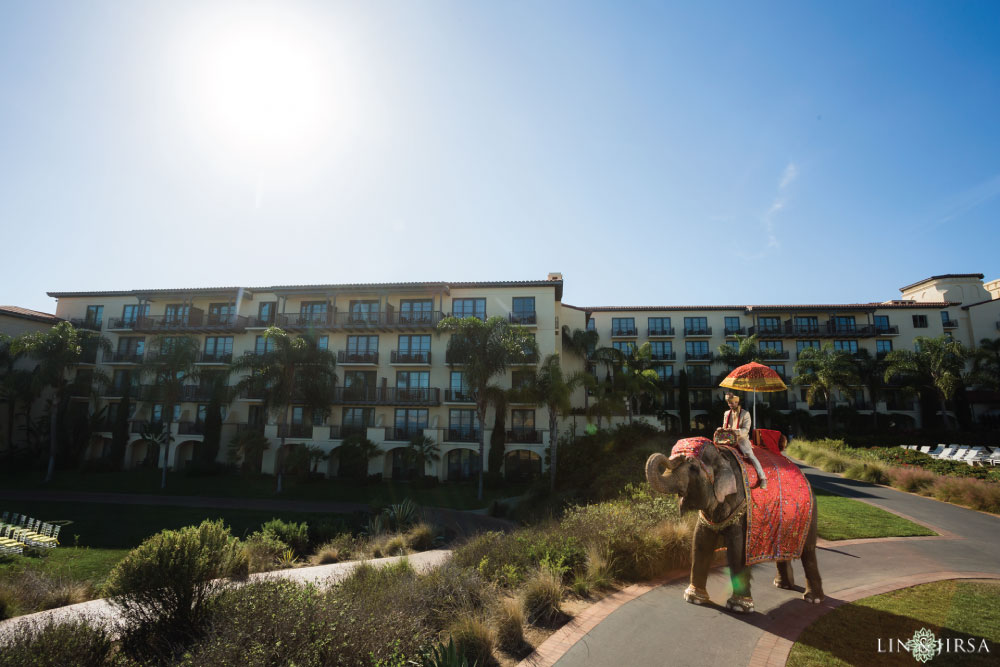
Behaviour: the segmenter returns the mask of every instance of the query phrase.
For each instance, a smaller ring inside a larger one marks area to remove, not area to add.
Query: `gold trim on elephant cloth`
[[[685,590],[683,595],[685,600],[690,600],[692,598],[700,603],[706,602],[710,602],[710,598],[706,589],[690,584]]]
[[[749,507],[745,498],[736,510],[724,521],[717,523],[713,523],[705,514],[703,510],[699,510],[699,523],[716,532],[720,531],[731,526],[740,520]]]

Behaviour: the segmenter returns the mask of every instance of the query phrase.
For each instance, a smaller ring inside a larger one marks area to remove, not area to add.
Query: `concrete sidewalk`
[[[683,602],[682,593],[687,584],[687,573],[674,573],[675,579],[655,585],[638,585],[599,603],[552,636],[522,664],[537,667],[619,667],[626,665],[743,666],[761,667],[783,665],[796,636],[817,617],[843,603],[895,589],[942,579],[1000,579],[1000,518],[883,487],[847,479],[799,464],[814,487],[861,500],[924,524],[942,534],[937,538],[910,538],[852,541],[848,543],[824,542],[817,553],[827,599],[820,605],[809,605],[800,599],[805,578],[800,562],[793,564],[797,591],[773,588],[774,563],[754,565],[752,591],[757,613],[741,616],[722,608],[731,591],[727,567],[713,569],[707,585],[713,604],[698,606]],[[873,645],[872,664],[879,662]]]

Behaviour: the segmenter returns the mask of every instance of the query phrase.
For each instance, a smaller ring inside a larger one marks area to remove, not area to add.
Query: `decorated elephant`
[[[692,566],[689,585],[684,593],[685,600],[696,605],[710,602],[706,587],[708,573],[720,538],[726,548],[733,589],[726,606],[737,613],[753,611],[750,584],[750,566],[758,562],[777,561],[777,573],[773,585],[790,590],[794,584],[791,559],[801,558],[807,581],[803,599],[811,603],[820,603],[824,597],[816,556],[817,526],[816,504],[811,488],[801,471],[783,455],[760,448],[754,448],[768,481],[768,489],[753,488],[758,473],[732,447],[715,444],[706,438],[688,438],[677,441],[669,457],[659,453],[651,455],[646,464],[646,476],[653,489],[663,494],[678,495],[680,512],[700,511],[692,542]]]

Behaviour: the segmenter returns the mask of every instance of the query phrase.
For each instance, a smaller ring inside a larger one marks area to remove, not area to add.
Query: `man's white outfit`
[[[751,425],[751,414],[739,407],[735,415],[731,409],[726,411],[724,417],[723,428],[734,430],[737,435],[737,445],[740,450],[753,465],[759,477],[759,487],[767,489],[767,481],[760,463],[753,451],[749,436]]]

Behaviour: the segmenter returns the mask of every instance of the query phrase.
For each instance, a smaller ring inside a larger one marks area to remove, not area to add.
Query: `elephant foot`
[[[740,596],[734,595],[726,603],[727,608],[737,613],[748,613],[754,611],[754,604],[752,598],[748,596]]]
[[[781,589],[790,590],[794,588],[793,584],[790,583],[783,580],[779,577],[776,577],[773,582],[774,586]]]
[[[692,584],[688,586],[683,595],[685,601],[689,603],[700,605],[710,602],[709,594],[706,589],[697,587]]]
[[[820,604],[823,600],[825,596],[821,593],[818,594],[812,591],[807,590],[802,597],[806,602],[813,604]]]

